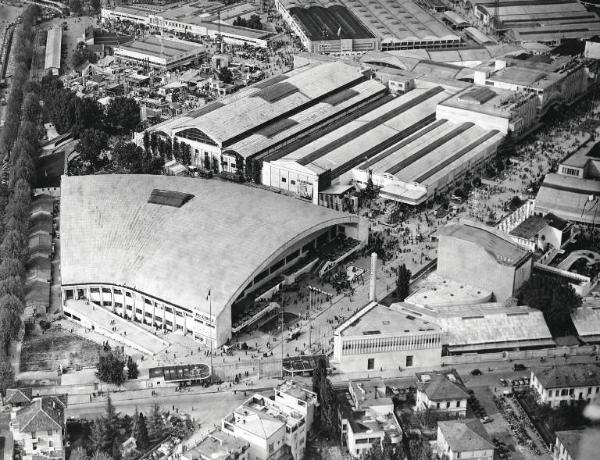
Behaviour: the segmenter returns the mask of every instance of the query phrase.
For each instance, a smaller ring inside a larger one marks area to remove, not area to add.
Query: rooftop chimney
[[[373,302],[377,300],[376,297],[376,279],[377,257],[377,253],[373,252],[371,255],[371,269],[370,280],[369,297],[369,301]]]

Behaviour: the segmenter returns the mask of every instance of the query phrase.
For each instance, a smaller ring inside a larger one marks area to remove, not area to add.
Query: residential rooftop
[[[491,441],[490,437],[481,421],[477,419],[460,420],[438,421],[438,427],[453,453],[490,450],[494,450],[494,445]]]
[[[292,380],[287,380],[276,388],[276,389],[285,394],[295,398],[302,401],[312,401],[316,399],[316,394],[310,390],[305,388],[296,382]]]
[[[192,449],[185,452],[185,457],[189,459],[214,460],[226,460],[238,453],[243,452],[249,448],[249,443],[241,439],[236,438],[218,429],[210,433],[197,445]]]
[[[469,397],[468,391],[458,373],[454,368],[449,370],[441,371],[421,372],[416,374],[418,382],[418,386],[419,390],[426,394],[430,401],[446,401],[466,399]]]
[[[555,365],[551,367],[535,369],[533,373],[544,389],[583,387],[596,386],[600,385],[600,363],[580,363],[574,364]]]
[[[579,459],[579,455],[581,443],[585,431],[583,428],[578,430],[571,430],[557,431],[556,436],[562,445],[568,453],[571,459],[575,460]]]

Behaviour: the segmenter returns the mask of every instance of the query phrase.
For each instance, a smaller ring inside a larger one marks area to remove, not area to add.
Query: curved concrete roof
[[[277,260],[288,247],[319,230],[336,224],[357,223],[358,217],[322,207],[257,188],[217,180],[147,175],[99,175],[61,178],[61,272],[63,285],[96,283],[122,285],[175,305],[209,313],[207,294],[211,289],[213,311],[215,316],[236,298],[256,275]],[[195,195],[180,208],[147,203],[154,188]]]

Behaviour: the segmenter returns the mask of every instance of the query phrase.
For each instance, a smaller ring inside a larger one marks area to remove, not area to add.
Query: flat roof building
[[[224,432],[249,443],[248,458],[263,460],[275,458],[281,458],[288,453],[294,460],[303,460],[307,439],[307,427],[305,417],[290,406],[270,399],[262,395],[256,394],[223,419],[221,428]]]
[[[218,428],[209,433],[194,447],[183,452],[180,457],[184,460],[248,460],[247,452],[249,448],[249,443],[223,432]]]
[[[58,75],[60,70],[61,64],[62,31],[61,26],[55,26],[48,30],[47,36],[46,47],[44,71],[47,73],[49,72],[53,75]]]
[[[492,67],[481,66],[474,71],[473,80],[476,85],[489,87],[506,89],[518,92],[528,92],[538,95],[538,110],[541,116],[553,106],[573,103],[588,87],[588,74],[583,64],[569,57],[558,57],[548,62],[537,60],[533,54],[527,58],[521,59],[512,58],[497,59]]]
[[[497,301],[502,302],[512,297],[530,277],[532,268],[532,256],[530,252],[520,247],[502,233],[490,227],[483,226],[468,222],[448,224],[438,230],[438,257],[437,270],[438,274],[444,277],[468,284],[475,283],[485,289],[492,290]]]
[[[367,235],[357,216],[318,207],[264,190],[220,181],[204,181],[192,178],[148,175],[63,176],[61,187],[61,268],[63,302],[84,298],[115,313],[165,330],[180,331],[204,342],[219,346],[227,341],[238,323],[249,324],[267,307],[254,302],[284,271],[318,245],[326,244],[344,231],[345,236],[363,241]],[[243,306],[235,302],[244,300]]]
[[[114,55],[117,61],[129,62],[162,70],[171,70],[175,68],[183,67],[193,63],[197,63],[205,53],[205,48],[192,42],[173,39],[168,39],[161,36],[150,35],[145,37],[128,42],[115,47],[114,51]]]
[[[334,353],[333,357],[336,367],[345,373],[361,372],[403,370],[409,368],[421,368],[441,364],[441,353],[444,336],[442,329],[436,324],[427,319],[423,319],[404,311],[391,308],[372,302],[352,316],[334,331]]]
[[[339,416],[341,423],[341,436],[347,447],[350,454],[353,458],[360,458],[371,449],[374,442],[381,442],[387,434],[394,445],[402,441],[402,430],[394,412],[394,406],[391,396],[387,391],[387,387],[380,378],[368,380],[351,380],[348,384],[348,389],[340,399]]]
[[[517,136],[526,131],[537,122],[537,99],[533,93],[519,93],[509,90],[497,88],[492,88],[487,87],[471,87],[459,92],[440,103],[437,108],[436,115],[437,119],[447,119],[456,122],[472,122],[487,129],[495,129],[505,134],[511,133]]]

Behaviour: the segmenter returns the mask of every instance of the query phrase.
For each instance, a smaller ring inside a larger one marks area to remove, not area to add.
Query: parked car
[[[515,371],[519,371],[526,370],[527,368],[526,366],[520,363],[515,363],[513,366],[513,370]]]
[[[503,387],[507,387],[508,386],[508,382],[503,378],[500,378],[500,382]]]
[[[493,420],[491,417],[487,416],[484,417],[479,420],[484,424],[490,423],[494,421]]]

